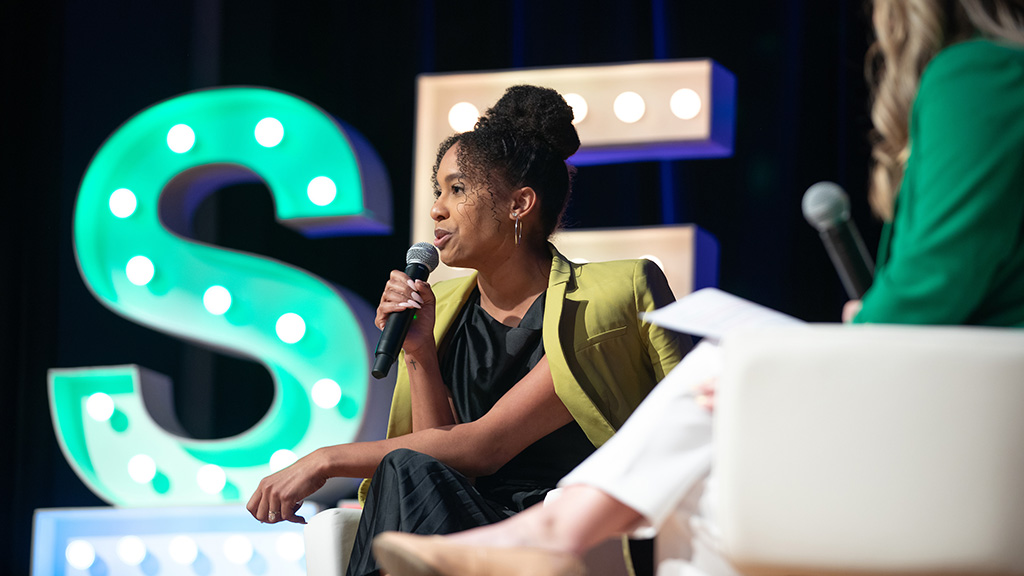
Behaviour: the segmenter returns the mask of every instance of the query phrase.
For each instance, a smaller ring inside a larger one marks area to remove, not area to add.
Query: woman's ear
[[[527,186],[515,190],[512,194],[509,215],[512,219],[525,217],[537,208],[538,204],[538,199],[537,194],[533,188]]]

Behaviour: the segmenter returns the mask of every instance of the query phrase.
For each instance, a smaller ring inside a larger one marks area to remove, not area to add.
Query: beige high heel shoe
[[[373,554],[384,570],[391,576],[585,576],[585,570],[581,561],[573,555],[535,548],[507,548],[467,546],[455,543],[441,536],[424,536],[395,532],[388,532],[378,535],[373,542]]]

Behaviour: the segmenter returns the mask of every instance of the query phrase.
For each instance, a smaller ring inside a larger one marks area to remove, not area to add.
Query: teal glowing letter
[[[256,88],[217,88],[190,93],[149,107],[129,120],[102,145],[83,177],[74,216],[74,245],[83,280],[97,298],[111,310],[141,325],[215,349],[251,358],[268,368],[277,390],[267,415],[247,432],[222,440],[198,440],[182,435],[170,408],[169,380],[137,366],[51,370],[49,379],[52,416],[63,451],[83,481],[104,500],[122,506],[221,503],[244,500],[263,476],[318,447],[360,438],[368,395],[367,304],[356,297],[343,298],[339,290],[310,273],[278,261],[204,244],[185,237],[188,223],[199,200],[226,184],[261,179],[272,194],[278,220],[308,235],[390,233],[391,197],[384,170],[373,150],[361,137],[306,101],[278,91]]]

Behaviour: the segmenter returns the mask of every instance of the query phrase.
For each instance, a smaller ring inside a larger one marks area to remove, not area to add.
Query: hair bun
[[[580,141],[573,123],[573,111],[558,92],[552,89],[528,85],[517,85],[508,88],[505,93],[494,106],[487,110],[485,114],[478,122],[477,127],[505,128],[518,135],[536,138],[544,143],[564,160],[570,157],[579,149]]]

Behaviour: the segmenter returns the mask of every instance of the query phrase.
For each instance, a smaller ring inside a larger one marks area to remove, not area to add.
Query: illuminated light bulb
[[[276,472],[289,466],[295,462],[299,457],[292,451],[286,449],[282,449],[274,452],[271,457],[269,464],[272,472]]]
[[[196,137],[192,128],[184,124],[179,124],[174,126],[168,131],[166,140],[168,146],[173,152],[181,154],[190,151],[195,143]]]
[[[208,312],[215,315],[223,315],[230,308],[232,301],[230,292],[222,286],[218,285],[214,285],[206,290],[203,297],[203,305]]]
[[[576,125],[582,122],[586,117],[588,113],[588,105],[586,100],[581,95],[574,93],[563,94],[563,97],[568,105],[572,108],[573,114],[573,119],[572,124]]]
[[[130,282],[137,286],[143,286],[149,283],[154,276],[155,270],[152,261],[144,256],[136,256],[130,259],[126,267],[126,274]]]
[[[243,565],[247,563],[252,559],[253,553],[253,545],[249,539],[241,535],[232,535],[225,540],[223,547],[224,555],[229,562],[238,565]]]
[[[194,563],[198,557],[198,548],[194,539],[188,536],[181,535],[175,537],[169,542],[168,549],[169,554],[173,561],[181,565],[190,565]]]
[[[258,122],[255,128],[254,134],[257,141],[260,145],[268,148],[276,146],[283,140],[284,130],[282,123],[278,120],[271,117],[267,117]]]
[[[134,536],[125,536],[118,541],[117,548],[117,554],[123,563],[130,566],[138,566],[143,562],[147,554],[145,545],[141,538]]]
[[[146,484],[153,480],[156,474],[156,467],[155,462],[152,457],[144,454],[139,454],[134,456],[129,460],[128,467],[128,472],[133,481],[140,484]]]
[[[197,483],[202,491],[211,495],[220,493],[224,488],[226,484],[226,475],[223,469],[216,465],[208,464],[201,467],[196,475]]]
[[[449,124],[453,130],[460,133],[472,130],[479,117],[479,111],[473,104],[466,102],[459,102],[450,109],[448,116],[448,120]]]
[[[694,90],[685,88],[676,91],[671,97],[670,102],[670,108],[673,114],[677,117],[684,120],[692,119],[698,115],[702,106],[701,98]]]
[[[294,344],[303,338],[306,328],[303,318],[297,314],[293,313],[286,313],[279,318],[276,324],[276,333],[280,340],[289,344]]]
[[[294,562],[300,560],[304,555],[304,541],[301,534],[294,532],[287,532],[280,535],[277,539],[275,545],[276,551],[279,557],[288,562]]]
[[[331,203],[335,198],[337,194],[337,187],[333,180],[325,176],[318,176],[310,181],[307,187],[307,195],[311,202],[318,206],[325,206]]]
[[[645,103],[642,97],[638,93],[626,91],[618,95],[614,101],[613,108],[615,116],[621,121],[625,123],[631,124],[636,122],[642,118],[645,112]]]
[[[325,378],[314,383],[311,395],[315,404],[321,408],[328,409],[334,408],[340,401],[342,394],[341,389],[337,382],[329,378]]]
[[[653,255],[647,254],[642,256],[639,258],[649,260],[653,262],[660,268],[664,271],[665,267],[661,259]]]
[[[111,212],[118,218],[126,218],[134,213],[137,207],[137,199],[133,192],[125,188],[121,188],[114,191],[111,195],[108,202]]]
[[[99,422],[108,421],[112,416],[115,409],[115,405],[111,397],[105,393],[99,392],[90,395],[86,402],[86,410],[90,417]]]
[[[96,557],[94,548],[89,542],[82,540],[72,540],[65,549],[65,557],[68,563],[73,567],[79,570],[87,570],[92,567]]]

